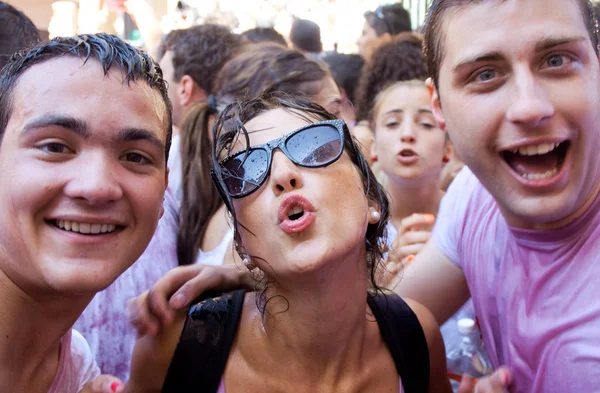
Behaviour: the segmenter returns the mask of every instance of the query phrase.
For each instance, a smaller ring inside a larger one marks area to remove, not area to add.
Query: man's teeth
[[[547,144],[533,145],[527,146],[512,150],[512,153],[521,155],[522,156],[526,156],[541,155],[546,154],[552,151],[560,145],[560,143],[556,143],[552,144]]]
[[[553,168],[553,169],[546,172],[542,174],[521,174],[521,176],[529,180],[541,180],[549,178],[557,174],[558,172],[558,168]]]
[[[73,222],[71,221],[57,220],[56,225],[60,228],[69,231],[76,232],[84,234],[91,234],[110,233],[116,230],[117,225],[113,224],[94,224]]]

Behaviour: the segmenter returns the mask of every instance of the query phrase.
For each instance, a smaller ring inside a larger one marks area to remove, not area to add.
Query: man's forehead
[[[102,112],[120,115],[106,120],[113,122],[142,122],[146,124],[145,128],[156,129],[150,125],[159,120],[162,129],[166,129],[168,119],[165,104],[159,92],[152,88],[142,80],[126,82],[124,74],[118,67],[112,67],[106,75],[98,60],[91,59],[84,63],[81,58],[73,56],[62,57],[34,65],[22,74],[13,91],[13,115],[19,114],[24,118],[36,116],[42,113],[58,112],[76,117],[92,120],[104,118]]]
[[[589,36],[583,19],[581,7],[578,0],[490,0],[473,2],[449,9],[444,16],[442,22],[442,32],[444,61],[455,57],[468,57],[487,52],[510,52],[521,51],[525,48],[533,49],[538,42],[550,38]]]

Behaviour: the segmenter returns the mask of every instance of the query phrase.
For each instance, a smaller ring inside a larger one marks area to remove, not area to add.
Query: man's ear
[[[434,117],[439,128],[446,131],[446,124],[441,108],[441,104],[439,94],[433,82],[432,78],[427,78],[426,85],[430,96],[430,100]]]
[[[188,75],[184,75],[179,82],[178,94],[180,103],[182,107],[186,107],[194,103],[206,100],[208,96],[204,90],[196,83],[192,77]]]

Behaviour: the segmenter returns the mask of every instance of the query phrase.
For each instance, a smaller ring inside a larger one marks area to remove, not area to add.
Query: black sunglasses
[[[270,173],[273,151],[278,148],[295,164],[304,167],[317,168],[329,165],[336,161],[342,154],[344,147],[344,133],[349,131],[342,120],[330,120],[310,124],[272,141],[243,150],[228,157],[219,163],[221,182],[216,177],[214,171],[210,171],[218,188],[223,189],[233,198],[242,198],[251,194],[262,186]]]

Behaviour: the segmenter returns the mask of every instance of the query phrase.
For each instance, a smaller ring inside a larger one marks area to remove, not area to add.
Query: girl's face
[[[425,86],[400,85],[387,93],[378,106],[375,119],[375,138],[373,149],[381,168],[389,177],[391,181],[410,181],[421,180],[433,177],[439,178],[447,151],[446,136],[445,132],[438,128],[432,113],[428,91]]]
[[[366,197],[359,171],[345,151],[338,160],[319,168],[307,168],[296,165],[277,148],[273,153],[270,172],[262,185],[250,195],[232,201],[238,222],[242,244],[257,266],[279,282],[328,268],[334,260],[360,260],[365,251],[365,236],[374,208]],[[261,114],[245,124],[252,146],[270,142],[310,123],[298,114],[282,109],[275,109]],[[362,268],[366,270],[363,258]]]

